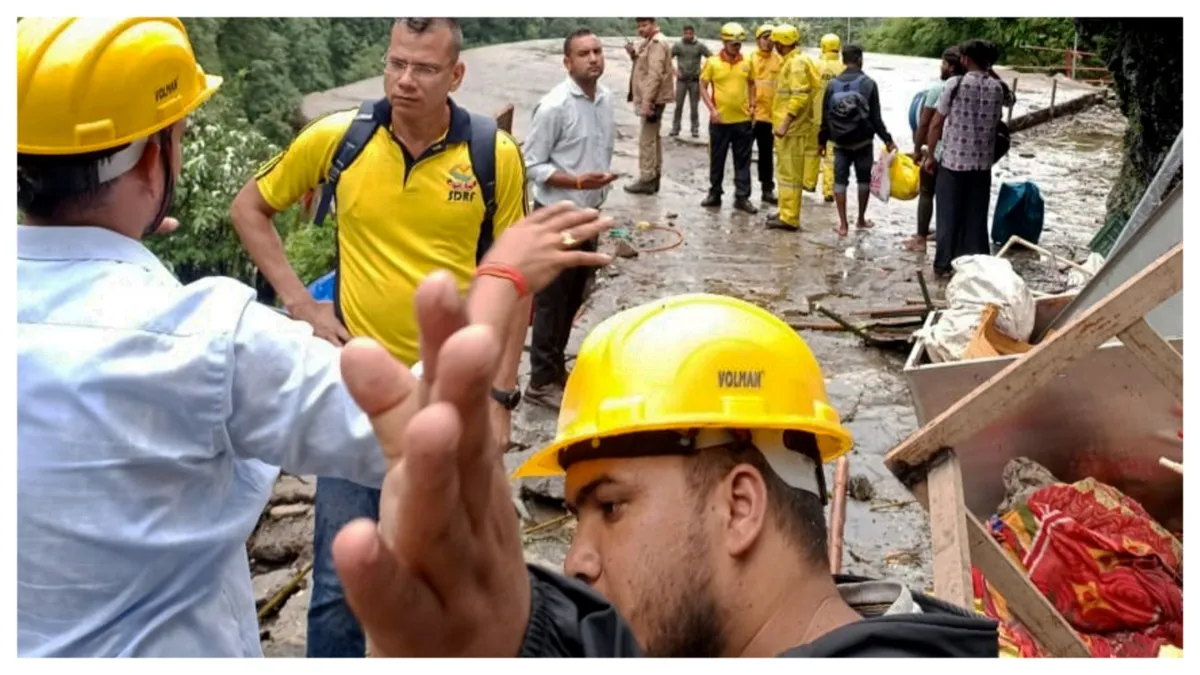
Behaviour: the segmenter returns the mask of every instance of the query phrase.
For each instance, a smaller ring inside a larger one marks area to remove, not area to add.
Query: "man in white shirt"
[[[535,106],[531,128],[523,147],[527,173],[533,185],[535,208],[566,199],[580,207],[597,209],[603,204],[616,175],[609,171],[614,148],[614,112],[611,92],[597,82],[605,70],[602,42],[589,30],[581,27],[564,40],[564,65],[569,75]],[[554,409],[559,408],[566,379],[565,352],[574,318],[583,302],[586,289],[593,275],[593,269],[575,268],[566,270],[535,297],[531,357],[531,376],[524,398]],[[597,243],[594,239],[580,243],[583,250],[595,251]]]

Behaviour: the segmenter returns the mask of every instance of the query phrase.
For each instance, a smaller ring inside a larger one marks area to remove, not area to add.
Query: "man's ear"
[[[768,495],[764,478],[758,470],[749,464],[740,464],[732,469],[721,484],[722,505],[727,511],[726,529],[724,536],[727,553],[734,557],[740,557],[750,550],[762,535],[767,523]]]
[[[129,173],[136,178],[143,191],[152,192],[162,189],[163,179],[161,171],[170,171],[169,167],[163,166],[161,154],[161,139],[157,134],[147,140],[143,149],[141,156]]]
[[[454,66],[452,77],[452,83],[450,89],[452,92],[457,91],[461,84],[465,75],[465,64],[460,60]]]

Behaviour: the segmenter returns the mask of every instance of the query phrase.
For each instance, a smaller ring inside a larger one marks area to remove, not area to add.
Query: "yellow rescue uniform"
[[[840,75],[845,69],[838,51],[827,51],[822,53],[816,65],[820,78],[817,93],[812,107],[813,113],[813,124],[811,130],[811,142],[806,147],[804,175],[804,187],[806,191],[815,191],[819,174],[821,174],[822,191],[827,202],[833,199],[833,142],[828,142],[823,162],[818,153],[818,136],[822,119],[824,92],[829,82]]]
[[[777,132],[788,118],[793,118],[783,138],[777,138],[779,218],[785,224],[798,229],[800,225],[801,201],[805,148],[812,133],[812,109],[820,76],[812,59],[796,48],[783,57],[774,98],[772,118],[774,128]]]
[[[351,335],[372,337],[402,362],[410,366],[419,359],[419,336],[413,300],[417,286],[429,273],[442,268],[454,275],[461,292],[466,293],[476,264],[476,254],[485,206],[468,154],[469,113],[451,103],[451,122],[446,134],[415,159],[395,138],[387,126],[378,128],[355,161],[340,177],[336,193],[338,269],[337,306]],[[266,204],[281,212],[324,182],[334,153],[357,111],[349,110],[322,117],[305,128],[286,150],[261,167],[255,179]],[[506,133],[498,130],[496,141],[494,238],[526,214],[524,161],[516,142]]]
[[[756,102],[754,121],[771,123],[772,119],[772,109],[778,75],[782,64],[782,59],[775,51],[764,52],[756,48],[749,58],[752,77],[755,84]]]

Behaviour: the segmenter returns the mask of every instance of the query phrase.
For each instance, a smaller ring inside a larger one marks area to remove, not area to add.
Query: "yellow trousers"
[[[805,149],[803,186],[805,191],[815,192],[819,176],[821,181],[823,195],[828,199],[833,197],[833,142],[826,142],[826,153],[823,159],[819,156],[818,130],[813,130],[809,135]]]
[[[821,159],[818,153],[818,129],[815,124],[806,132],[803,174],[803,186],[805,191],[815,192],[817,186],[819,173],[821,166]]]
[[[800,224],[804,164],[808,135],[804,129],[800,133],[792,132],[782,138],[777,138],[775,148],[777,160],[778,178],[779,219],[784,223],[798,228]]]

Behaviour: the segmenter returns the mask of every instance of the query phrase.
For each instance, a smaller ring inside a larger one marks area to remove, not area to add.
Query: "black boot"
[[[701,202],[701,206],[707,208],[720,207],[722,202],[720,195],[712,192],[709,192],[705,199]]]
[[[776,229],[790,231],[798,231],[801,229],[797,226],[793,226],[782,221],[777,214],[772,214],[766,222],[766,227],[769,229]]]
[[[767,204],[776,205],[778,204],[778,200],[774,190],[764,187],[762,197],[762,202]]]
[[[734,209],[742,211],[748,214],[753,215],[758,213],[758,209],[753,205],[748,197],[743,197],[735,199]]]

